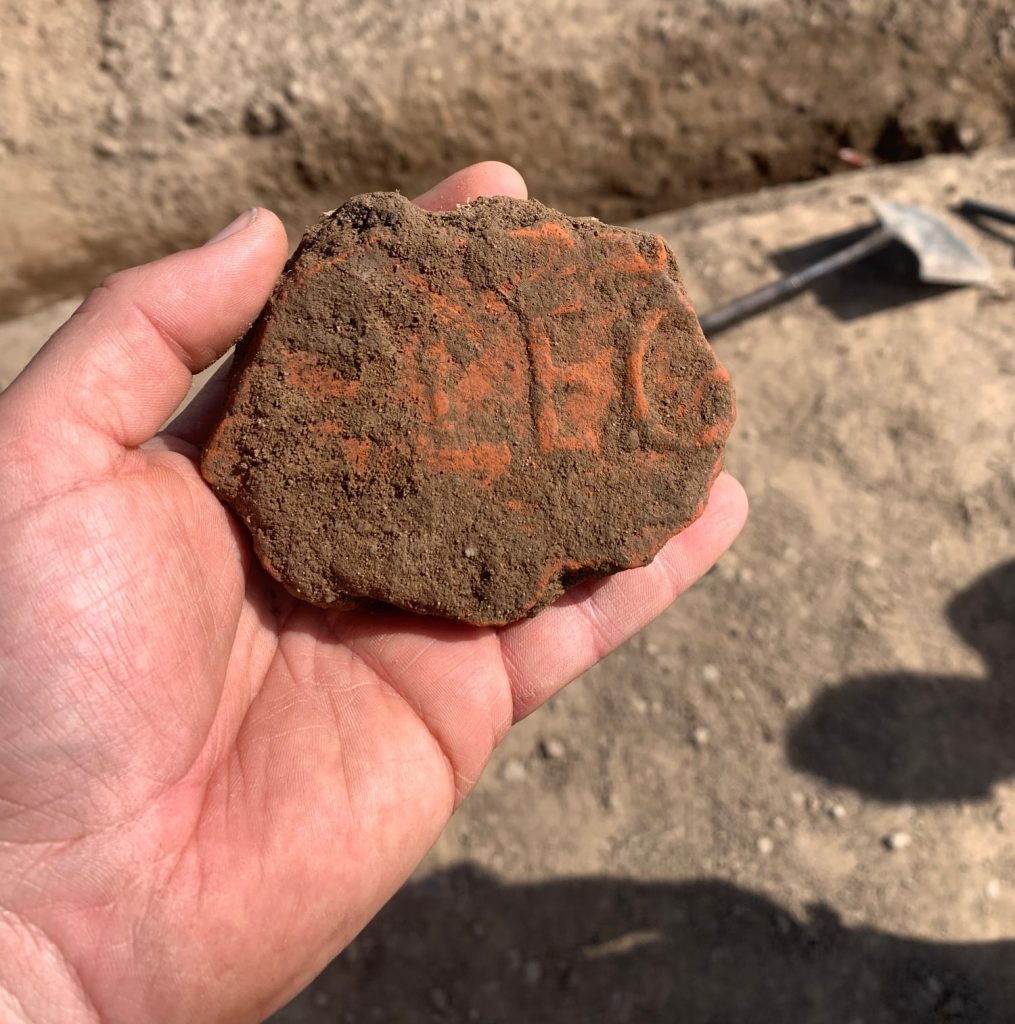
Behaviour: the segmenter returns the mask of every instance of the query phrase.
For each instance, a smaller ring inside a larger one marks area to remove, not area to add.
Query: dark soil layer
[[[224,415],[205,449],[204,476],[249,526],[263,565],[295,595],[322,606],[357,597],[386,601],[407,609],[483,624],[510,622],[547,604],[575,582],[647,563],[666,540],[701,514],[734,418],[729,376],[705,341],[681,285],[676,262],[661,237],[558,214],[534,200],[482,199],[444,215],[425,212],[394,192],[356,197],[308,232],[243,347]]]

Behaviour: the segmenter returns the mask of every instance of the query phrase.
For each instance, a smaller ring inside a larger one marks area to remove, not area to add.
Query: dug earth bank
[[[331,0],[256,0],[236,19],[231,5],[188,0],[29,5],[4,0],[0,5],[0,218],[6,236],[0,256],[0,317],[22,312],[91,285],[109,271],[206,238],[253,200],[277,209],[298,231],[343,197],[368,190],[398,188],[411,195],[466,162],[494,157],[517,163],[538,198],[565,211],[617,221],[778,182],[811,178],[842,166],[836,154],[845,145],[890,162],[935,152],[970,150],[1008,137],[1015,114],[1015,23],[1008,0],[632,0],[531,0],[469,4],[453,0],[338,2]]]

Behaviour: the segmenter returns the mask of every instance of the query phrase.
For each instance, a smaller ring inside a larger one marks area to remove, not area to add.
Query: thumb
[[[285,230],[276,216],[266,209],[252,208],[200,248],[179,252],[154,262],[114,274],[95,289],[73,316],[47,343],[0,400],[0,414],[21,435],[40,435],[64,450],[72,448],[96,470],[95,457],[114,458],[150,439],[187,394],[193,374],[207,367],[235,342],[261,310],[283,265],[287,249]]]

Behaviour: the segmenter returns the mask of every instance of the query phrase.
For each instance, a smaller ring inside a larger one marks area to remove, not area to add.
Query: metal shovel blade
[[[898,240],[907,246],[917,258],[920,279],[928,283],[947,285],[970,285],[987,283],[991,277],[990,266],[957,235],[940,217],[921,207],[876,199],[872,204],[882,225]]]
[[[992,278],[989,265],[935,214],[921,207],[873,199],[872,204],[878,216],[878,224],[858,240],[812,264],[707,313],[699,318],[704,333],[709,336],[799,293],[820,279],[870,256],[895,241],[901,242],[917,258],[919,278],[924,282],[942,285],[963,285],[984,284]]]

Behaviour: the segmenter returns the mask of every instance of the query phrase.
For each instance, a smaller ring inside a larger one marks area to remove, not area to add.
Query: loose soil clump
[[[701,515],[734,418],[734,397],[728,374],[707,344],[680,281],[676,261],[661,237],[558,213],[533,200],[480,199],[449,213],[428,213],[394,192],[359,196],[323,218],[304,238],[259,319],[241,344],[229,399],[204,453],[202,471],[210,484],[247,524],[263,566],[293,594],[319,606],[369,599],[476,624],[503,624],[533,613],[575,583],[648,563],[666,540]]]

